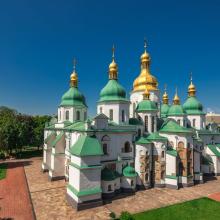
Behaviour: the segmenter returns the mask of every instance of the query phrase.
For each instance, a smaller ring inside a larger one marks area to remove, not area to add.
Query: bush
[[[129,212],[125,211],[126,212],[121,212],[121,214],[119,218],[121,220],[136,220],[134,218]]]
[[[111,219],[115,220],[116,218],[116,214],[113,212],[112,212],[108,215],[112,218]]]

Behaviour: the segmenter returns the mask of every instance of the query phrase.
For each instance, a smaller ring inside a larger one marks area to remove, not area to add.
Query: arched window
[[[69,118],[69,111],[64,112],[66,113],[65,118],[68,122]]]
[[[165,171],[163,169],[161,172],[161,179],[164,180],[165,178]]]
[[[102,144],[104,156],[105,155],[109,154],[108,153],[108,147],[107,143],[104,143]]]
[[[134,184],[134,181],[132,179],[131,181],[131,185],[133,188]]]
[[[99,112],[102,113],[102,107],[100,107]]]
[[[138,129],[138,137],[141,137],[141,129]]]
[[[191,126],[195,127],[196,125],[196,119],[193,119],[193,124],[192,122],[193,125]]]
[[[111,185],[108,185],[108,191],[112,191],[112,189]]]
[[[180,119],[178,119],[177,122],[180,126]]]
[[[121,115],[121,121],[124,122],[125,122],[125,112],[126,111],[122,110]]]
[[[148,182],[148,173],[146,173],[145,176],[145,182]]]
[[[148,116],[146,114],[145,119],[145,132],[148,132]]]
[[[130,143],[128,142],[126,142],[124,146],[124,152],[126,153],[131,152],[131,150]]]
[[[113,109],[110,109],[109,112],[109,117],[112,122],[113,120]]]
[[[152,115],[152,123],[151,121],[152,125],[152,129],[151,127],[153,133],[154,131],[155,119],[154,115],[153,117]]]
[[[80,120],[80,111],[77,110],[76,113],[76,120]]]
[[[165,156],[165,155],[164,151],[162,151],[161,156],[163,159]]]

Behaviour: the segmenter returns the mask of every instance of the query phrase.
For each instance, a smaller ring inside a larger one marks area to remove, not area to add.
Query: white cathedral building
[[[203,182],[204,175],[220,175],[220,133],[216,130],[207,129],[203,107],[196,97],[196,89],[191,80],[188,90],[188,95],[182,106],[176,90],[172,105],[165,90],[161,100],[157,79],[150,73],[150,56],[147,52],[145,44],[145,50],[140,59],[140,75],[135,79],[129,100],[124,89],[118,81],[118,66],[115,61],[113,51],[113,59],[109,67],[109,78],[107,83],[101,91],[97,106],[97,115],[91,120],[87,115],[87,106],[85,97],[78,88],[78,78],[75,68],[70,78],[70,88],[62,97],[58,110],[58,119],[54,118],[45,126],[44,139],[43,161],[42,166],[43,171],[48,171],[49,179],[54,180],[65,178],[67,182],[66,197],[69,203],[78,210],[101,205],[105,199],[110,199],[121,193],[133,193],[137,190],[153,187],[167,187],[177,189],[181,187],[186,187]]]

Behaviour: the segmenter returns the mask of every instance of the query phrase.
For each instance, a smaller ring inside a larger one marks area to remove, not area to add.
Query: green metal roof
[[[67,127],[65,128],[68,130],[80,131],[84,131],[85,129],[85,122],[80,121],[76,121],[78,122],[75,122]]]
[[[76,142],[70,149],[70,153],[73,155],[80,156],[94,156],[103,155],[103,151],[101,146],[99,142],[96,138],[90,137],[86,135],[81,135]]]
[[[85,100],[85,98],[82,93],[77,89],[79,88],[74,87],[70,87],[68,91],[63,95],[61,101],[60,106],[74,106],[87,107]]]
[[[170,149],[169,147],[166,151],[166,153],[172,156],[177,157],[177,155],[178,155],[176,150],[170,147]]]
[[[119,174],[115,171],[110,170],[109,168],[105,167],[101,172],[101,179],[105,181],[110,181],[114,180],[119,177],[120,177],[120,174]]]
[[[142,121],[141,121],[136,118],[129,118],[129,124],[132,125],[143,125]]]
[[[170,107],[168,104],[162,104],[161,107],[161,117],[163,118],[167,117],[168,112]]]
[[[91,195],[99,193],[102,193],[102,191],[100,187],[90,188],[92,189],[86,189],[78,191],[72,186],[73,185],[68,184],[67,188],[72,192],[78,197]]]
[[[191,96],[193,97],[188,97],[186,101],[183,105],[183,108],[185,112],[189,115],[201,115],[206,114],[203,111],[203,107],[201,103],[199,102],[195,96]]]
[[[64,133],[62,130],[59,135],[58,134],[53,142],[52,140],[51,147],[55,147],[56,144],[60,141],[64,134]]]
[[[208,147],[212,152],[215,156],[220,157],[220,150],[219,152],[220,149],[219,150],[216,148],[219,148],[217,145],[213,144],[209,144],[207,145]]]
[[[123,176],[128,177],[132,177],[130,178],[135,177],[137,176],[137,174],[135,170],[134,167],[128,166],[126,166],[123,170]]]
[[[169,140],[167,138],[159,135],[159,132],[154,132],[150,134],[147,136],[148,141],[149,140],[153,140],[152,141],[154,140],[165,141]]]
[[[190,129],[180,126],[175,120],[171,119],[167,119],[163,124],[160,129],[159,132],[170,133],[191,133],[194,132]]]
[[[182,106],[180,105],[174,104],[172,105],[171,105],[167,114],[169,116],[180,116],[185,115],[185,112]]]
[[[116,101],[120,101],[129,102],[129,101],[126,97],[126,92],[124,88],[119,84],[117,80],[111,79],[110,79],[104,88],[101,90],[100,94],[100,98],[98,102],[103,102]]]
[[[136,142],[136,144],[151,144],[152,142],[145,137],[140,137]]]
[[[136,110],[137,112],[152,111],[157,111],[158,109],[155,102],[150,100],[142,100],[142,101],[138,103]]]

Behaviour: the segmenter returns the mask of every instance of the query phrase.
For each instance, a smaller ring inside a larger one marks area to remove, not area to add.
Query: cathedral
[[[196,96],[196,89],[191,77],[185,101],[182,105],[177,90],[171,104],[167,91],[160,97],[157,78],[151,74],[150,67],[151,58],[146,49],[146,42],[144,51],[140,58],[140,74],[134,81],[132,90],[129,99],[125,90],[118,80],[118,68],[113,51],[112,61],[109,66],[109,74],[107,83],[100,92],[99,99],[97,103],[97,115],[93,118],[88,117],[86,100],[78,84],[78,75],[74,69],[70,77],[70,86],[68,90],[62,97],[58,109],[57,118],[53,118],[45,126],[42,170],[48,173],[49,180],[53,181],[64,178],[66,182],[66,199],[73,207],[79,210],[102,205],[104,200],[112,199],[120,194],[124,195],[134,193],[138,190],[146,190],[153,187],[165,187],[177,189],[203,183],[204,175],[220,175],[220,133],[215,128],[206,126],[206,114],[201,103]]]

